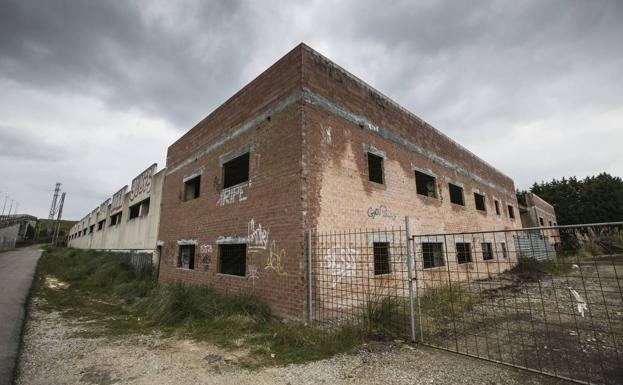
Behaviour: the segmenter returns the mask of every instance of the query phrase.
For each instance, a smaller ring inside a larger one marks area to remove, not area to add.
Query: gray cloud
[[[168,145],[299,42],[306,42],[513,177],[519,187],[527,187],[535,181],[568,175],[582,176],[603,171],[623,175],[623,156],[618,148],[623,140],[623,87],[623,3],[616,1],[450,1],[392,2],[382,5],[369,1],[244,2],[164,1],[30,1],[1,0],[0,4],[0,159],[5,165],[0,170],[1,190],[23,198],[22,208],[44,216],[55,180],[61,180],[72,198],[68,203],[68,215],[78,219],[152,162],[162,163]]]

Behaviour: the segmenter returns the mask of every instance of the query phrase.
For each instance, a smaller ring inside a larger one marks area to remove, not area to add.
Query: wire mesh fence
[[[406,229],[370,230],[322,233],[313,235],[313,297],[313,320],[331,326],[349,322],[394,337],[411,338],[410,328],[415,327],[415,340],[430,346],[506,364],[578,382],[614,384],[623,382],[623,223],[586,225],[513,230],[408,236]]]
[[[592,225],[420,236],[413,237],[420,289],[423,294],[420,299],[421,342],[432,346],[582,382],[593,383],[621,383],[623,379],[622,357],[623,351],[623,226],[619,224]]]
[[[314,321],[330,326],[349,324],[366,328],[370,332],[381,333],[395,337],[408,338],[410,325],[408,284],[409,280],[408,257],[408,239],[404,229],[369,230],[317,233],[313,235],[312,248],[313,296],[312,317]]]

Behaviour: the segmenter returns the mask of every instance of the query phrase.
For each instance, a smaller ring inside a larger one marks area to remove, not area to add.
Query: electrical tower
[[[53,225],[54,217],[56,213],[57,206],[57,202],[60,190],[61,183],[57,182],[56,184],[54,193],[48,219],[47,230],[48,235],[52,235],[53,229]]]
[[[58,242],[58,238],[61,224],[62,213],[65,197],[65,192],[63,192],[61,196],[60,202],[58,208],[58,214],[55,229],[55,231],[52,244],[54,246],[56,246]]]

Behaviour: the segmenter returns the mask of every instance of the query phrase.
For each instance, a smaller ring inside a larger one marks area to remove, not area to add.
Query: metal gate
[[[623,227],[621,223],[604,224],[498,231],[421,235],[412,237],[417,275],[417,319],[420,342],[426,345],[521,368],[581,383],[623,383]]]

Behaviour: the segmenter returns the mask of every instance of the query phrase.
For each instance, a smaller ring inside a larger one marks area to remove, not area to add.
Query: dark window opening
[[[98,231],[103,229],[104,228],[105,220],[100,220],[98,223]]]
[[[475,205],[477,210],[484,211],[486,211],[485,198],[485,196],[481,194],[475,193],[474,192]]]
[[[179,252],[178,267],[186,269],[194,269],[195,261],[195,245],[179,245]]]
[[[541,217],[539,217],[539,222],[541,226],[544,226],[544,219]]]
[[[246,244],[228,244],[224,245],[219,245],[219,253],[220,257],[219,264],[219,272],[223,274],[242,276],[246,276]]]
[[[492,244],[487,242],[483,242],[485,243],[481,243],[483,260],[491,260],[493,259],[493,255]]]
[[[390,273],[389,250],[389,242],[374,242],[373,245],[374,269],[374,274],[377,275],[386,274]]]
[[[435,177],[426,174],[418,171],[415,171],[416,184],[416,188],[417,194],[435,198],[437,197],[435,182]]]
[[[119,224],[121,221],[122,212],[118,212],[120,213],[115,214],[110,217],[110,226],[113,226]]]
[[[498,200],[494,200],[495,210],[497,215],[500,215],[500,209],[499,202]]]
[[[198,176],[184,182],[184,201],[194,200],[200,196],[200,188],[201,176]]]
[[[383,158],[377,155],[371,153],[367,153],[368,166],[369,180],[376,183],[383,184]]]
[[[223,188],[227,188],[245,182],[249,180],[249,164],[250,154],[246,153],[238,157],[223,164]]]
[[[451,202],[452,203],[464,206],[463,189],[462,187],[449,183],[450,200]]]
[[[94,231],[95,225],[91,225],[89,228],[89,233],[93,233]]]
[[[83,229],[82,235],[85,236],[87,233],[87,229],[85,229],[87,228]]]
[[[136,204],[132,206],[130,206],[129,211],[129,216],[128,220],[130,220],[138,217],[140,213],[140,204]]]
[[[512,205],[508,205],[508,211],[509,217],[514,219],[515,217],[514,211],[514,207]]]
[[[428,268],[440,267],[445,265],[444,260],[442,249],[442,243],[422,243],[422,250],[424,266],[425,269]]]
[[[462,264],[467,263],[472,261],[471,254],[471,250],[470,243],[456,243],[456,250],[457,260],[458,264]]]
[[[150,198],[146,198],[148,199],[144,199],[140,204],[141,208],[140,209],[140,215],[141,217],[146,216],[149,214],[150,204]]]
[[[500,243],[501,251],[502,249],[502,254],[503,258],[507,258],[508,256],[506,244],[506,243],[501,242],[503,243]]]
[[[129,220],[134,219],[132,218],[142,217],[148,215],[149,211],[150,201],[150,199],[148,198],[132,206],[130,206],[129,211]]]

